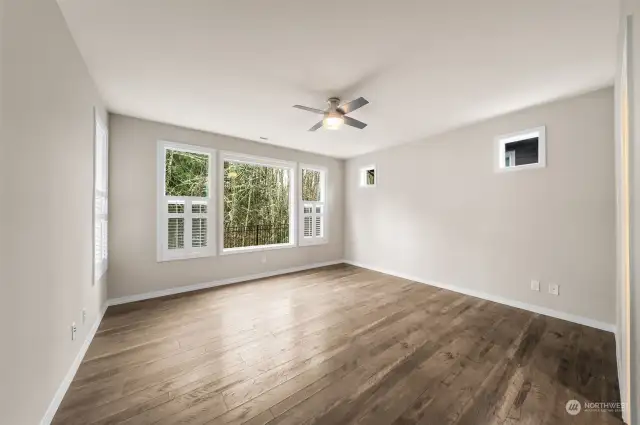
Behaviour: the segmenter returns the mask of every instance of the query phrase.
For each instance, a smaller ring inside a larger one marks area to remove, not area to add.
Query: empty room
[[[333,1],[279,0],[0,0],[0,306],[3,341],[0,347],[0,425],[193,424],[312,425],[640,425],[640,55],[640,0]]]

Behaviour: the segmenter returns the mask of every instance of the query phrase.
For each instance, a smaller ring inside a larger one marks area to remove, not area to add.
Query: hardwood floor
[[[82,364],[54,420],[55,424],[314,424],[510,424],[560,425],[565,424],[621,424],[618,414],[583,411],[574,417],[565,411],[566,401],[619,402],[614,339],[613,334],[348,265],[340,265],[203,291],[109,308]]]

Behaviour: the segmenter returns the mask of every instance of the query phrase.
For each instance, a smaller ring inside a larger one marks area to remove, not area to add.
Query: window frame
[[[94,285],[102,279],[108,269],[108,234],[109,214],[108,210],[109,198],[109,131],[107,126],[103,121],[96,108],[94,108],[93,173],[93,223],[92,227],[93,245],[93,272],[92,285]],[[100,234],[101,256],[99,263],[96,258],[97,252],[96,248],[98,235],[96,231],[96,226],[99,220],[101,223]],[[98,163],[101,159],[101,168],[104,180],[104,195],[100,196],[98,186],[99,170]],[[103,213],[96,213],[97,204],[96,199],[99,197],[103,198]],[[104,135],[104,152],[99,144],[102,140],[98,141],[99,131],[100,129]],[[100,153],[105,155],[100,159]],[[101,227],[104,223],[105,228]]]
[[[218,213],[217,220],[217,245],[219,256],[280,249],[293,248],[298,247],[298,242],[297,233],[298,223],[296,211],[297,205],[297,199],[296,195],[297,191],[296,177],[298,166],[296,162],[264,157],[227,151],[220,151],[218,157],[218,164],[217,162],[218,174],[217,193],[219,194],[216,209]],[[289,236],[290,242],[285,244],[260,245],[256,246],[229,248],[224,248],[224,163],[228,161],[262,166],[288,169],[290,185],[289,190],[290,203],[289,204],[289,215],[290,219],[289,228]]]
[[[377,169],[375,164],[368,165],[370,166],[361,167],[359,172],[360,186],[366,188],[376,188],[378,181],[378,174]],[[367,173],[370,169],[374,171],[374,183],[370,185],[367,182]]]
[[[537,169],[546,167],[546,126],[539,126],[537,127],[528,129],[496,137],[494,143],[494,170],[499,173]],[[505,149],[507,144],[529,139],[538,137],[538,163],[519,165],[505,167],[506,153]]]
[[[216,224],[217,206],[215,202],[216,194],[215,175],[217,150],[207,147],[163,140],[159,140],[157,144],[157,207],[156,215],[157,229],[156,233],[157,249],[157,262],[161,262],[206,257],[216,256]],[[205,154],[209,156],[208,178],[208,197],[196,197],[172,196],[166,195],[166,183],[165,178],[166,164],[165,164],[167,149],[200,154]],[[169,250],[167,246],[168,236],[168,219],[172,217],[168,211],[168,201],[185,201],[184,213],[173,213],[175,218],[184,218],[185,247],[180,250]],[[207,219],[207,237],[208,243],[206,247],[192,248],[191,220],[202,215]],[[207,201],[207,213],[193,213],[191,207],[194,201]]]
[[[298,202],[298,246],[309,246],[327,244],[329,240],[329,215],[327,195],[328,179],[328,169],[323,166],[308,164],[299,163],[298,166],[298,190],[297,194]],[[320,201],[304,201],[302,194],[302,186],[303,170],[320,171],[321,180]],[[305,219],[304,207],[305,203],[313,203],[311,216],[315,218],[319,214],[314,210],[318,206],[322,206],[322,212],[320,215],[323,219],[322,223],[323,227],[322,237],[313,236],[309,238],[304,236],[304,217]]]

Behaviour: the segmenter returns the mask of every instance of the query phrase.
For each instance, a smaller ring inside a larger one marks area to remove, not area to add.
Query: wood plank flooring
[[[54,419],[54,424],[271,424],[415,424],[504,425],[622,424],[617,413],[582,412],[573,417],[565,411],[566,401],[619,402],[614,337],[609,333],[352,266],[340,265],[214,289],[109,308],[81,366]]]

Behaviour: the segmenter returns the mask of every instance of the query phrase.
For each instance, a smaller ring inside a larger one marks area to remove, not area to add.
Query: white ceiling
[[[358,0],[60,0],[60,5],[80,49],[110,111],[253,140],[268,137],[270,143],[343,158],[418,139],[510,111],[611,84],[614,76],[618,8],[616,0],[424,0],[420,1]],[[363,131],[348,127],[335,131],[306,132],[320,116],[292,108],[295,103],[324,109],[326,98],[336,95],[347,101],[364,95],[371,103],[350,115],[369,124]]]

